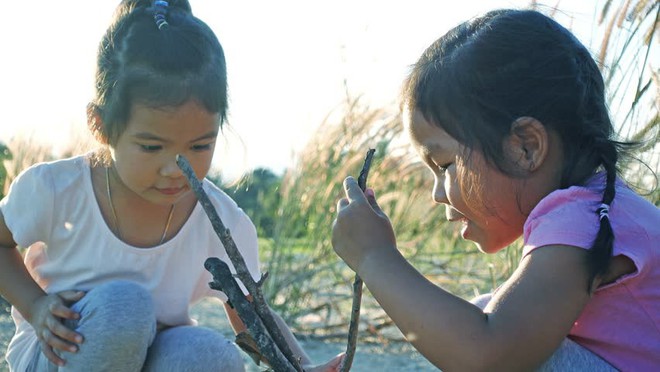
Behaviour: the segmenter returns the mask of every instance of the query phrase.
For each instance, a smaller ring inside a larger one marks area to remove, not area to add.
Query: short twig
[[[363,287],[363,281],[356,273],[353,285],[353,296],[351,316],[349,327],[346,355],[340,366],[340,371],[345,372],[350,370],[355,354],[357,343],[361,303]],[[375,149],[369,149],[366,155],[363,167],[358,177],[358,184],[362,191],[366,191],[366,183],[372,160]]]
[[[296,371],[303,371],[298,359],[293,354],[292,350],[286,342],[262,294],[259,283],[255,282],[250,273],[245,262],[234,241],[228,228],[226,228],[205,191],[203,189],[202,184],[197,178],[194,171],[185,157],[178,154],[176,159],[178,166],[182,169],[196,196],[206,213],[216,233],[220,239],[236,271],[236,274],[252,296],[255,310],[268,332],[279,349]]]
[[[240,315],[248,330],[258,347],[258,352],[262,354],[272,368],[276,371],[293,371],[295,370],[282,353],[275,345],[270,337],[269,333],[258,316],[253,307],[243,294],[241,289],[235,280],[230,270],[228,265],[217,257],[212,257],[207,259],[204,265],[207,270],[213,275],[214,280],[209,284],[212,289],[219,290],[225,293],[228,297],[232,305]]]

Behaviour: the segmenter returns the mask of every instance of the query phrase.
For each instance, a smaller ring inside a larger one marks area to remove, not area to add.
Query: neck
[[[106,189],[108,202],[115,234],[122,240],[130,238],[130,233],[125,235],[122,226],[140,226],[141,221],[144,225],[144,221],[150,222],[148,226],[154,226],[153,221],[161,221],[163,212],[162,209],[155,210],[152,203],[148,203],[150,208],[141,208],[132,203],[127,203],[125,198],[117,197],[117,193],[118,189],[126,189],[122,182],[118,182],[118,178],[113,171],[115,169],[106,168],[105,173]],[[168,211],[166,217],[158,244],[162,244],[170,233],[170,227],[174,211],[175,205],[173,204],[167,208]],[[138,229],[140,238],[150,234],[143,234],[143,232],[153,230],[153,228]],[[131,214],[124,213],[122,216],[118,211],[128,209],[129,205],[131,208]],[[118,203],[122,205],[121,210],[118,206]],[[139,198],[141,203],[145,201],[141,198]],[[124,201],[123,205],[117,201]],[[116,187],[121,184],[124,187]],[[127,232],[132,229],[126,228]]]

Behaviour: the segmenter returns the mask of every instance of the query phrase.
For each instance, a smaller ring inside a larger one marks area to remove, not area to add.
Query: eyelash
[[[203,145],[193,145],[192,148],[193,151],[206,151],[211,149],[211,144],[205,144]]]
[[[138,145],[141,147],[142,151],[147,152],[149,153],[158,151],[158,150],[162,149],[162,146],[158,145]]]
[[[145,152],[150,153],[156,152],[162,149],[162,145],[148,145],[140,144],[141,149]],[[191,146],[192,151],[201,152],[206,151],[211,149],[211,144],[206,144],[202,145],[195,145]]]
[[[437,165],[437,169],[443,174],[447,171],[448,167],[451,166],[451,163],[446,163],[448,164],[441,165]]]

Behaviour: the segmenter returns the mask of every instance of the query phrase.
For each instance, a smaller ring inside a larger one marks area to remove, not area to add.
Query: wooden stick
[[[294,356],[292,351],[286,342],[265,300],[261,291],[260,286],[263,281],[263,276],[259,283],[255,282],[246,266],[245,262],[234,241],[229,230],[225,226],[203,188],[201,183],[197,178],[194,171],[185,157],[181,155],[177,155],[176,160],[178,165],[183,171],[199,201],[206,213],[216,233],[220,239],[236,271],[237,276],[245,286],[253,298],[253,305],[256,312],[275,343],[292,366],[299,372],[303,371],[298,358]]]
[[[213,276],[213,282],[209,283],[210,287],[213,289],[222,291],[227,295],[232,305],[240,315],[242,319],[259,348],[259,351],[275,371],[296,371],[293,367],[282,353],[275,345],[254,308],[246,298],[231,272],[228,265],[217,257],[211,257],[206,260],[204,266]]]
[[[363,281],[356,273],[353,285],[353,296],[351,316],[349,327],[346,355],[340,366],[340,372],[350,371],[356,350],[359,326],[359,322],[361,303],[363,288]],[[368,149],[363,166],[358,178],[358,184],[363,192],[366,190],[366,183],[372,160],[375,149]]]

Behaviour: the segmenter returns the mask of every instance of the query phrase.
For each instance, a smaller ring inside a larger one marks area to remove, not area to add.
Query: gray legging
[[[150,294],[139,285],[126,281],[114,281],[99,286],[90,291],[79,301],[71,307],[82,315],[79,321],[67,321],[68,325],[82,334],[85,339],[77,353],[62,352],[61,356],[66,360],[66,365],[60,368],[50,362],[39,349],[34,355],[28,371],[127,371],[244,371],[243,359],[237,347],[219,333],[208,328],[192,326],[180,326],[170,328],[157,332],[155,314]]]
[[[540,368],[535,371],[540,372],[578,371],[588,371],[605,372],[618,371],[614,367],[598,356],[570,339],[565,338],[557,349],[553,354]],[[491,294],[483,294],[470,301],[482,309],[484,309],[492,297]]]

